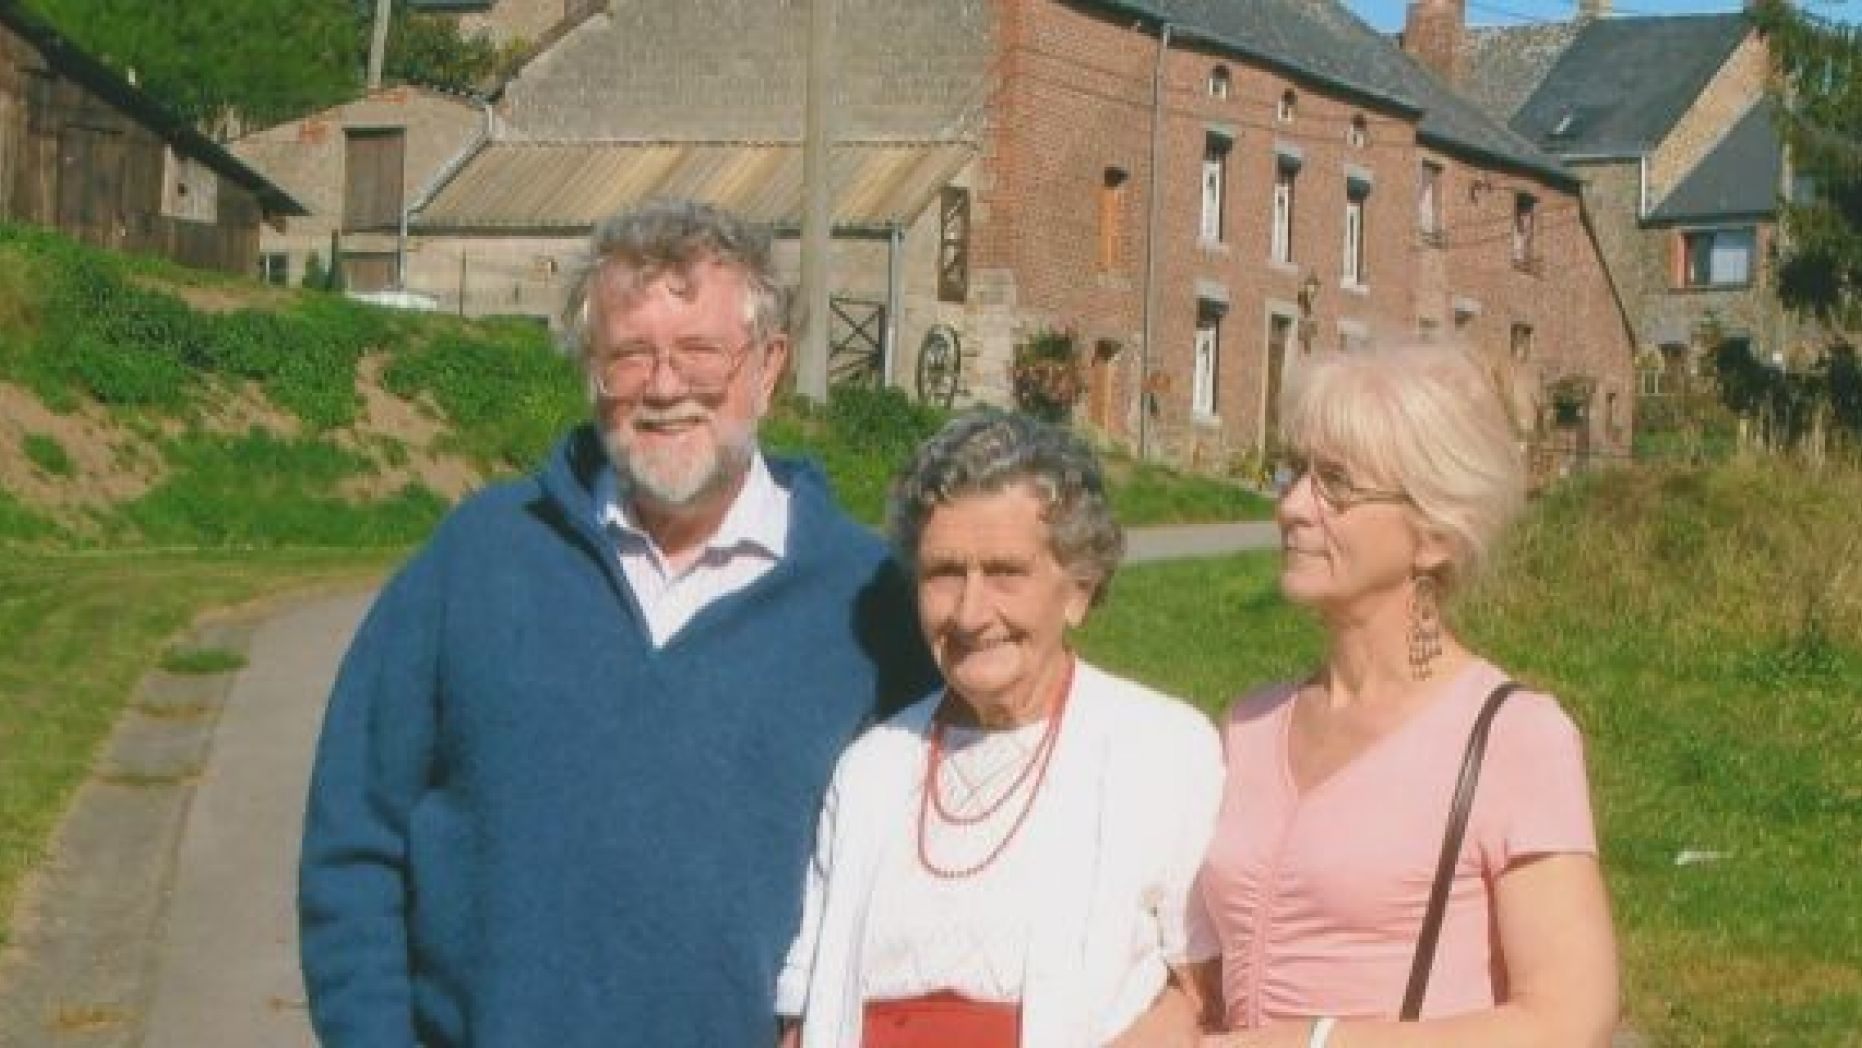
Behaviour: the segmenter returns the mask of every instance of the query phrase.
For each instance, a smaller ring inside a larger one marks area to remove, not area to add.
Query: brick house
[[[227,152],[120,75],[78,49],[50,26],[8,0],[0,0],[0,217],[50,227],[98,247],[158,255],[196,267],[248,273],[257,259],[260,227],[303,212],[303,207],[268,179]]]
[[[1771,259],[1780,197],[1787,191],[1784,152],[1764,91],[1768,65],[1764,41],[1741,14],[1609,17],[1607,0],[1587,0],[1573,22],[1531,27],[1469,30],[1459,41],[1464,87],[1485,108],[1583,177],[1585,205],[1636,337],[1639,393],[1656,396],[1683,386],[1721,342],[1742,345],[1759,359],[1795,366],[1823,342],[1820,330],[1789,315],[1775,296]],[[1438,16],[1457,34],[1459,10],[1442,3]]]
[[[1108,436],[1201,468],[1252,469],[1274,440],[1278,393],[1312,353],[1346,350],[1370,340],[1445,339],[1467,344],[1485,358],[1512,401],[1523,440],[1572,457],[1625,448],[1631,425],[1628,336],[1579,206],[1577,180],[1556,161],[1487,117],[1339,5],[1323,0],[1260,0],[1233,4],[1037,2],[1005,5],[1000,31],[1004,82],[974,185],[973,314],[1008,313],[1011,331],[1039,324],[1071,326],[1093,351],[1084,418]]]
[[[1577,454],[1622,448],[1630,430],[1631,345],[1579,204],[1579,182],[1567,168],[1457,95],[1332,0],[1202,3],[1105,0],[868,0],[840,7],[835,99],[833,287],[842,298],[882,304],[889,378],[909,386],[923,346],[957,344],[964,363],[959,400],[1008,401],[1013,345],[1044,328],[1071,330],[1088,361],[1088,391],[1075,416],[1108,439],[1207,470],[1258,466],[1272,435],[1277,391],[1312,353],[1338,351],[1372,339],[1455,338],[1479,349],[1510,393],[1524,437]],[[799,168],[807,6],[770,0],[615,1],[566,23],[494,97],[495,131],[410,211],[409,243],[440,254],[462,247],[512,260],[567,259],[597,216],[657,192],[710,198],[795,232],[800,214]]]

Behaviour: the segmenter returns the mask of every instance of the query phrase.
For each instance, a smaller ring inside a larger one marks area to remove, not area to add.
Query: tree
[[[186,3],[152,3],[147,0],[28,0],[29,6],[88,51],[125,74],[133,71],[140,86],[191,121],[212,124],[235,112],[251,123],[267,124],[332,104],[353,92],[359,84],[358,49],[359,22],[352,0],[192,0]]]
[[[1774,74],[1771,89],[1796,185],[1781,210],[1784,244],[1778,261],[1780,296],[1787,306],[1839,330],[1862,330],[1862,30],[1808,14],[1785,0],[1763,0],[1752,8],[1752,20],[1766,38]]]
[[[184,3],[143,0],[24,0],[28,6],[93,55],[125,74],[133,72],[139,85],[188,120],[208,128],[269,125],[342,102],[361,91],[374,4],[347,0],[188,0]],[[483,37],[461,38],[454,18],[396,12],[389,40],[386,72],[391,79],[467,91],[481,86],[509,58]]]

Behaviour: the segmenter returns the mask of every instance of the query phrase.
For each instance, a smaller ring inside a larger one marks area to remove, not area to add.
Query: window
[[[1210,97],[1217,99],[1227,99],[1231,96],[1232,86],[1231,74],[1225,65],[1217,65],[1210,72],[1207,83],[1207,91]]]
[[[1125,170],[1115,167],[1108,167],[1104,170],[1099,200],[1098,237],[1098,266],[1103,273],[1118,270],[1121,257],[1127,188],[1129,177]]]
[[[1221,304],[1202,299],[1198,305],[1197,321],[1195,335],[1191,398],[1191,406],[1194,416],[1212,418],[1216,416],[1216,394],[1220,369],[1220,323],[1224,310]]]
[[[1361,149],[1368,145],[1368,125],[1365,117],[1360,114],[1353,117],[1347,129],[1346,136],[1347,145],[1353,148]]]
[[[281,252],[268,252],[260,255],[258,277],[264,283],[281,286],[288,285],[290,277],[289,268],[289,254]]]
[[[1277,159],[1272,205],[1270,236],[1270,260],[1285,264],[1292,264],[1292,226],[1298,165],[1282,154]]]
[[[967,299],[967,272],[970,213],[970,198],[968,188],[947,186],[939,192],[938,301],[962,303]]]
[[[1424,161],[1420,166],[1417,203],[1417,228],[1424,242],[1439,247],[1443,243],[1442,206],[1441,192],[1443,168],[1434,162]]]
[[[1296,92],[1289,88],[1282,93],[1276,108],[1276,120],[1283,124],[1292,122],[1295,118],[1297,105],[1297,97]]]
[[[350,128],[346,130],[344,224],[346,230],[398,228],[403,207],[405,132],[403,128]]]
[[[1752,280],[1752,263],[1756,242],[1754,229],[1746,228],[1684,231],[1680,234],[1681,252],[1680,286],[1692,288],[1707,287],[1731,287],[1749,285]]]
[[[199,160],[177,154],[172,146],[164,151],[164,176],[161,214],[167,217],[188,221],[211,223],[218,219],[217,194],[219,183],[217,174]]]
[[[1523,323],[1513,323],[1510,328],[1509,346],[1512,359],[1518,362],[1525,362],[1532,358],[1533,350],[1534,330],[1531,325]]]
[[[1525,270],[1536,269],[1535,229],[1537,200],[1531,194],[1519,193],[1515,195],[1511,237],[1511,258],[1515,267]]]
[[[1224,197],[1227,164],[1232,142],[1228,137],[1211,132],[1206,137],[1202,171],[1200,236],[1204,242],[1217,243],[1222,241]]]
[[[1362,287],[1368,278],[1365,267],[1365,224],[1366,204],[1370,188],[1368,184],[1357,180],[1348,180],[1344,222],[1344,238],[1342,262],[1342,283],[1347,286]]]

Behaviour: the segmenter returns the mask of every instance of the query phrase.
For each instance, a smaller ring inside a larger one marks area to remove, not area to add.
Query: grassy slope
[[[1862,914],[1853,890],[1862,808],[1862,583],[1854,513],[1862,501],[1862,473],[1810,475],[1782,467],[1734,466],[1707,473],[1621,473],[1574,485],[1536,507],[1507,560],[1460,614],[1476,646],[1532,683],[1557,693],[1585,732],[1606,865],[1624,949],[1629,1022],[1661,1045],[1852,1044],[1862,1025]],[[1321,643],[1317,629],[1276,594],[1272,556],[1136,568],[1125,573],[1083,640],[1089,654],[1216,710],[1249,685],[1310,667]],[[1727,852],[1720,861],[1677,866],[1676,856],[1688,849]]]
[[[48,837],[73,790],[87,774],[99,746],[140,676],[157,663],[168,643],[205,609],[227,606],[309,585],[359,582],[381,572],[389,555],[351,551],[302,552],[49,554],[13,551],[0,556],[0,737],[0,918],[10,913],[21,877],[42,858]],[[0,943],[5,941],[7,924],[0,919]]]

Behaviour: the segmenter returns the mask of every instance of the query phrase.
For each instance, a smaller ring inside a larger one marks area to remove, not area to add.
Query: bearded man
[[[590,392],[594,420],[566,435],[537,476],[488,489],[461,504],[381,594],[350,647],[326,713],[307,810],[300,873],[301,953],[314,1025],[325,1046],[746,1045],[775,1043],[774,982],[798,919],[816,812],[837,755],[862,725],[924,692],[935,680],[913,619],[911,594],[877,538],[841,513],[814,467],[762,455],[756,434],[789,355],[783,292],[773,274],[767,233],[716,208],[678,201],[651,203],[597,226],[563,319]]]

